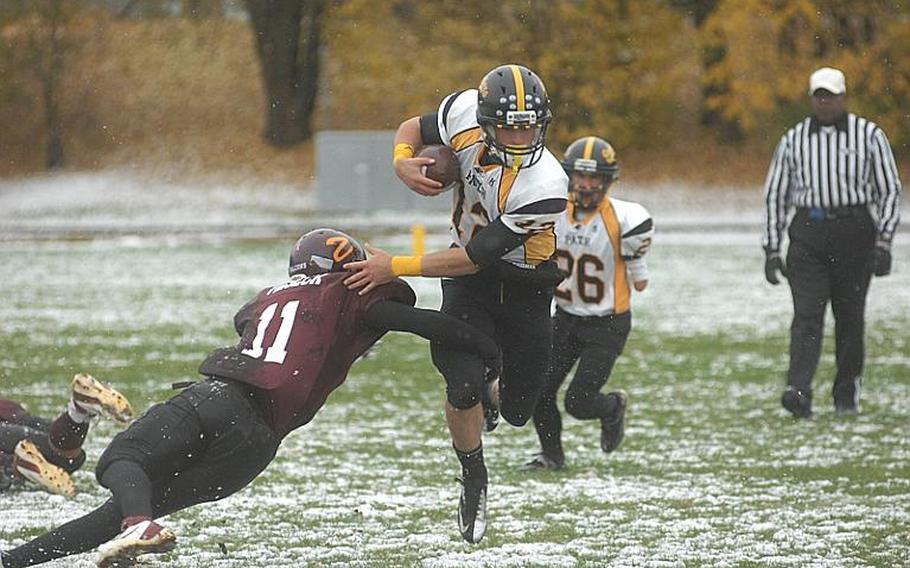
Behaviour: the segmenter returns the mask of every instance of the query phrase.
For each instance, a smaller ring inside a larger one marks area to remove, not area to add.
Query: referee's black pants
[[[866,297],[872,273],[875,236],[874,224],[865,206],[837,210],[832,214],[813,216],[807,209],[799,209],[789,227],[790,244],[787,255],[788,277],[793,300],[794,315],[791,327],[790,356],[788,384],[811,395],[812,381],[820,359],[826,307],[830,300],[835,321],[835,343],[837,371],[833,388],[834,404],[840,408],[854,408],[858,400],[859,381],[864,367],[864,322]]]

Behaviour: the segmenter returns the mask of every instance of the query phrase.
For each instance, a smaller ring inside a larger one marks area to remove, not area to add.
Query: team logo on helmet
[[[289,263],[289,275],[304,274],[311,276],[323,273],[344,271],[343,265],[348,262],[366,259],[366,253],[362,246],[352,237],[342,232],[332,229],[325,228],[311,231],[300,237],[291,252]]]
[[[482,97],[489,97],[489,89],[486,75],[482,80],[478,88],[479,94]]]
[[[326,245],[331,248],[333,248],[333,258],[335,262],[339,262],[343,261],[354,254],[354,248],[351,244],[347,236],[334,236],[326,239]]]

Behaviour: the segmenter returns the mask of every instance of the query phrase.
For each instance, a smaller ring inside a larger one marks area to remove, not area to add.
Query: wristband
[[[395,145],[393,153],[393,164],[396,164],[399,160],[413,157],[415,153],[413,148],[410,144],[404,143],[400,143]]]
[[[422,272],[422,256],[393,256],[391,259],[391,268],[395,276],[420,276]]]

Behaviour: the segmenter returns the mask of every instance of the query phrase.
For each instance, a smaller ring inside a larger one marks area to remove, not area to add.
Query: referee
[[[891,241],[898,223],[901,186],[893,154],[884,132],[875,123],[846,111],[846,80],[841,70],[825,67],[814,72],[809,79],[809,94],[814,115],[803,120],[784,134],[777,147],[764,185],[767,213],[763,245],[766,253],[765,278],[773,285],[779,284],[778,273],[788,279],[795,309],[791,327],[789,371],[781,405],[796,417],[805,418],[812,414],[812,382],[820,357],[825,311],[830,300],[835,321],[836,363],[837,371],[832,392],[836,411],[844,413],[858,412],[864,357],[864,321],[866,296],[872,274],[885,277],[891,270]],[[796,211],[789,223],[786,267],[781,257],[782,235],[792,208]]]

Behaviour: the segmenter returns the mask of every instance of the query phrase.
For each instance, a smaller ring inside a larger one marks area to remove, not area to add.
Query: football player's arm
[[[626,262],[627,266],[635,290],[639,292],[643,291],[647,288],[649,275],[647,264],[645,258],[640,258],[635,260]]]
[[[234,318],[234,324],[235,330],[239,336],[243,337],[244,330],[248,322],[253,318],[256,304],[256,297],[242,307],[237,313]]]
[[[416,308],[406,304],[392,300],[382,300],[370,306],[365,315],[365,321],[369,327],[382,331],[402,331],[416,334],[430,341],[477,354],[485,363],[487,367],[498,372],[501,368],[501,357],[499,349],[494,340],[470,325],[453,317],[434,310]]]
[[[431,158],[415,157],[416,153],[424,146],[428,144],[442,144],[441,140],[425,140],[422,125],[423,117],[412,117],[401,123],[395,135],[393,157],[393,163],[396,175],[412,190],[420,195],[433,196],[442,192],[443,184],[424,175],[425,167],[436,162]],[[440,138],[437,129],[436,138]]]
[[[653,220],[649,216],[622,235],[621,244],[622,256],[626,263],[634,288],[640,292],[645,290],[648,284],[649,273],[645,256],[650,248],[654,232]],[[648,215],[641,207],[641,214]]]
[[[517,233],[508,228],[501,220],[497,219],[476,234],[466,247],[454,247],[420,256],[392,256],[382,250],[365,245],[372,256],[366,260],[346,264],[345,268],[355,272],[344,281],[349,289],[359,289],[362,296],[378,286],[384,284],[400,276],[453,277],[473,274],[481,268],[494,262],[508,252],[524,243],[529,237],[531,233]]]
[[[399,276],[455,277],[472,274],[498,260],[507,253],[521,245],[536,233],[551,229],[566,205],[566,199],[555,198],[532,203],[511,213],[502,215],[472,237],[465,248],[455,247],[421,256],[391,256],[384,251],[366,245],[373,256],[365,261],[346,263],[345,268],[355,272],[344,281],[349,289],[358,289],[361,295]]]

